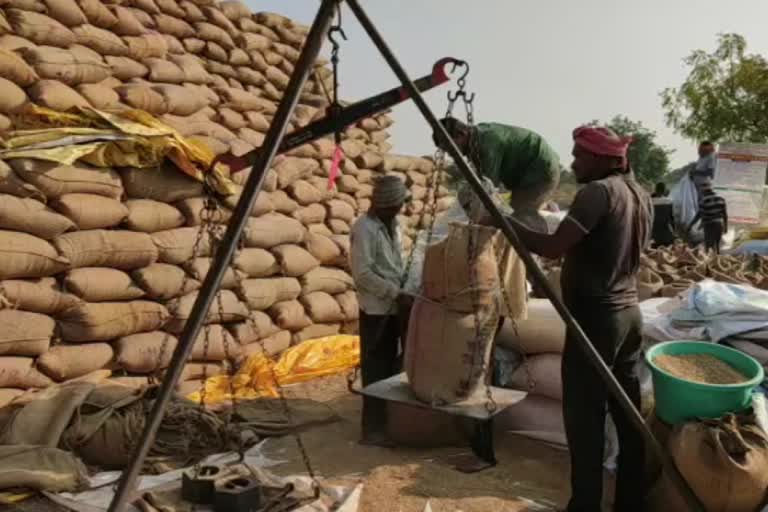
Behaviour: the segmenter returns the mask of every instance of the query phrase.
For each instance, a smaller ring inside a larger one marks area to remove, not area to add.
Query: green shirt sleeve
[[[504,146],[501,138],[491,125],[483,124],[478,124],[475,130],[476,143],[474,149],[477,154],[470,156],[476,166],[479,174],[488,178],[497,188],[502,182],[502,166],[504,155]]]

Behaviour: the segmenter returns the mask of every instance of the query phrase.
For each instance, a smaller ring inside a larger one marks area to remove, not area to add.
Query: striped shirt
[[[726,211],[726,203],[724,199],[717,195],[713,194],[702,197],[699,206],[701,217],[701,221],[703,225],[711,224],[725,221]]]

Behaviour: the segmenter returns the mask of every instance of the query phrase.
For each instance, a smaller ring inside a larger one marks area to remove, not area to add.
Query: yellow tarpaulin
[[[231,399],[233,390],[235,399],[253,399],[261,397],[278,397],[275,379],[280,386],[298,383],[321,377],[329,376],[352,370],[360,363],[359,336],[345,335],[338,335],[306,341],[287,350],[275,362],[261,353],[251,356],[232,379],[230,384],[230,376],[222,375],[209,378],[204,385],[204,399],[206,403],[214,403]],[[191,400],[200,402],[203,392],[197,392],[187,396]]]

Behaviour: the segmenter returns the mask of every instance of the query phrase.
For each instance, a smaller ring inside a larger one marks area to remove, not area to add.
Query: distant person
[[[513,217],[535,231],[547,233],[547,223],[539,211],[550,198],[558,186],[561,169],[559,157],[553,148],[539,134],[524,128],[497,123],[480,123],[475,126],[470,126],[454,118],[444,118],[441,122],[462,152],[476,167],[481,175],[487,177],[497,187],[503,185],[510,193],[510,205],[513,210]],[[435,132],[432,139],[437,146],[446,149]]]
[[[669,191],[664,183],[661,182],[656,184],[652,197],[653,209],[653,216],[652,239],[654,246],[668,246],[673,244],[675,239],[675,226],[673,202],[669,198]]]
[[[704,141],[699,145],[698,152],[699,157],[696,162],[692,163],[689,169],[690,175],[692,180],[698,189],[705,183],[710,182],[714,179],[716,161],[715,152],[715,147],[713,143],[709,141]]]
[[[698,212],[687,228],[687,232],[690,232],[694,225],[700,220],[704,234],[704,238],[705,248],[708,252],[712,250],[717,254],[719,254],[723,234],[728,231],[728,225],[727,206],[725,200],[720,196],[716,194],[710,183],[705,183],[699,188],[701,196]]]

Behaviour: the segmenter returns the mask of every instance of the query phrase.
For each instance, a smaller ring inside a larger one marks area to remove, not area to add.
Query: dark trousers
[[[630,512],[642,510],[645,493],[644,477],[645,457],[643,437],[634,428],[621,408],[613,399],[609,399],[606,387],[578,345],[573,334],[568,332],[562,360],[563,412],[571,459],[571,481],[572,493],[567,512],[600,512],[603,493],[603,470],[606,403],[616,426],[620,448],[614,510],[618,512]],[[590,304],[567,304],[576,319],[636,407],[642,404],[636,364],[641,353],[641,339],[642,321],[640,309],[636,306],[616,311],[607,311]]]
[[[361,378],[363,387],[396,375],[400,372],[400,363],[398,357],[399,342],[401,335],[402,323],[397,315],[369,315],[360,310],[359,327],[360,336]],[[362,433],[363,437],[375,434],[381,434],[386,432],[386,402],[380,399],[364,396],[362,414]]]
[[[714,250],[716,254],[720,254],[720,247],[724,229],[724,226],[722,222],[713,222],[711,223],[703,224],[705,248],[707,251]]]

